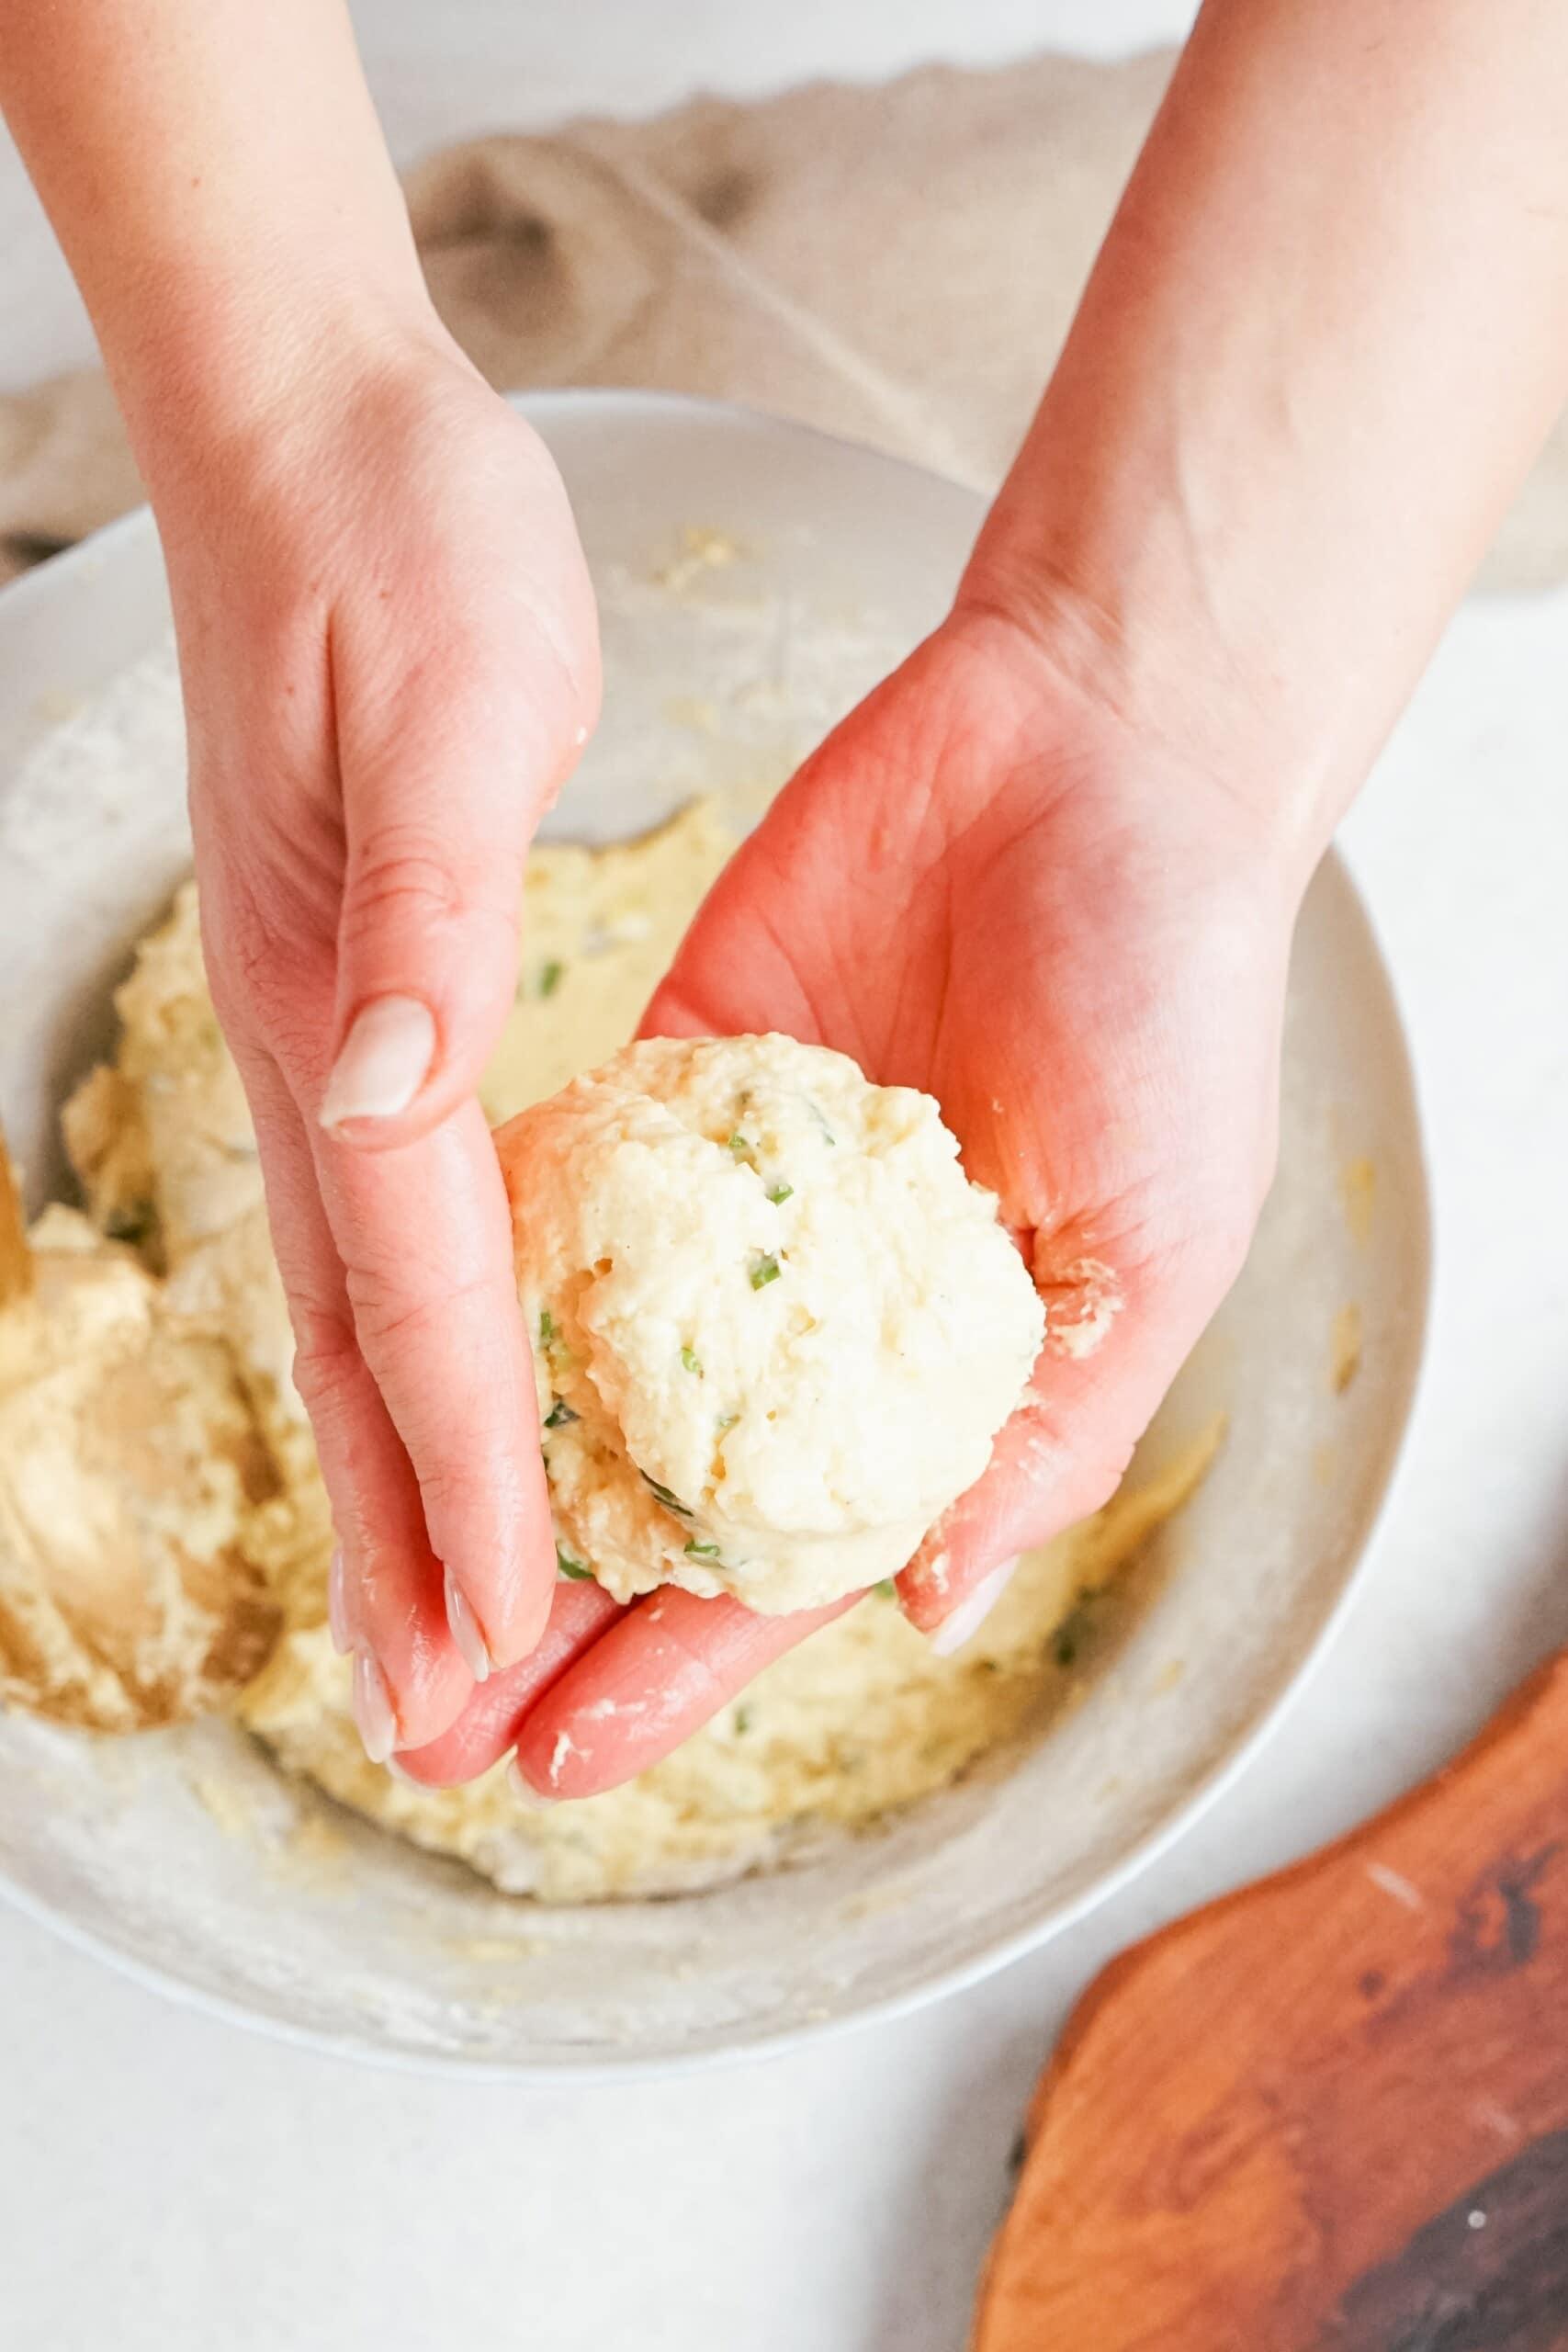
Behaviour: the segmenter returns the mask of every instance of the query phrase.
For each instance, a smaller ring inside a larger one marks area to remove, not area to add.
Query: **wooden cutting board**
[[[1035,2096],[1020,2186],[984,2278],[972,2352],[1568,2352],[1568,1652],[1529,1681],[1470,1749],[1433,1781],[1341,1842],[1169,1928],[1112,1963],[1079,2005]]]

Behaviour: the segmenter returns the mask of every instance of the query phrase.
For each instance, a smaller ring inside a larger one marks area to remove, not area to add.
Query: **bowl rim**
[[[978,1984],[1078,1924],[1172,1849],[1249,1769],[1322,1666],[1360,1592],[1404,1455],[1426,1368],[1432,1292],[1432,1198],[1426,1136],[1409,1038],[1394,981],[1364,899],[1337,848],[1328,849],[1321,865],[1363,936],[1391,1017],[1392,1079],[1404,1090],[1412,1110],[1410,1190],[1404,1205],[1417,1294],[1409,1303],[1404,1367],[1393,1390],[1387,1436],[1358,1522],[1344,1541],[1345,1563],[1336,1597],[1305,1639],[1283,1662],[1247,1727],[1173,1808],[1078,1893],[1042,1907],[1024,1926],[896,1993],[854,2000],[834,2015],[740,2035],[724,2045],[686,2052],[626,2051],[610,2059],[563,2051],[554,2058],[495,2059],[447,2050],[423,2051],[361,2032],[298,2024],[132,1955],[0,1870],[0,1899],[76,1949],[152,1993],[209,2017],[308,2052],[421,2077],[538,2086],[602,2086],[695,2074],[773,2057],[871,2025],[894,2021]],[[738,402],[671,391],[618,387],[564,387],[503,394],[530,423],[598,413],[718,422],[775,443],[807,442],[851,453],[893,473],[942,483],[984,503],[975,487],[861,441]],[[5,608],[56,594],[77,572],[91,572],[118,541],[156,529],[150,506],[143,503],[4,587]]]

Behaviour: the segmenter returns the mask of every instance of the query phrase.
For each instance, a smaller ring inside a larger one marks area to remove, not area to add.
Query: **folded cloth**
[[[433,157],[406,176],[411,215],[435,302],[458,340],[498,387],[604,384],[699,392],[753,404],[863,440],[988,489],[1000,478],[1061,345],[1077,296],[1170,70],[1168,51],[1106,64],[1050,54],[980,74],[928,67],[879,88],[814,85],[754,105],[700,99],[644,123],[581,120],[547,136],[491,136]],[[0,579],[135,503],[141,488],[103,378],[87,372],[0,402]],[[1568,576],[1568,425],[1562,425],[1492,548],[1483,582],[1492,588],[1537,588]]]

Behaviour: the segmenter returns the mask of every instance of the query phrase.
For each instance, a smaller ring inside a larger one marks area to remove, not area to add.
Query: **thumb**
[[[455,693],[450,680],[397,698],[402,707],[383,713],[378,741],[354,752],[340,732],[345,832],[344,891],[337,941],[336,1020],[333,1063],[319,1111],[321,1125],[349,1144],[406,1145],[435,1127],[474,1091],[514,1000],[524,864],[538,817],[551,803],[579,755],[594,709],[558,664],[536,664],[520,692],[515,651],[510,675],[473,676]]]

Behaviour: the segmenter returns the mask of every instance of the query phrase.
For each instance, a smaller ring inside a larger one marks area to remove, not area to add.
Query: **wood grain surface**
[[[1568,2352],[1568,1653],[1526,1684],[1472,1747],[1434,1780],[1337,1845],[1169,1928],[1114,1962],[1084,1997],[1040,2086],[1016,2199],[987,2265],[973,2352]]]

